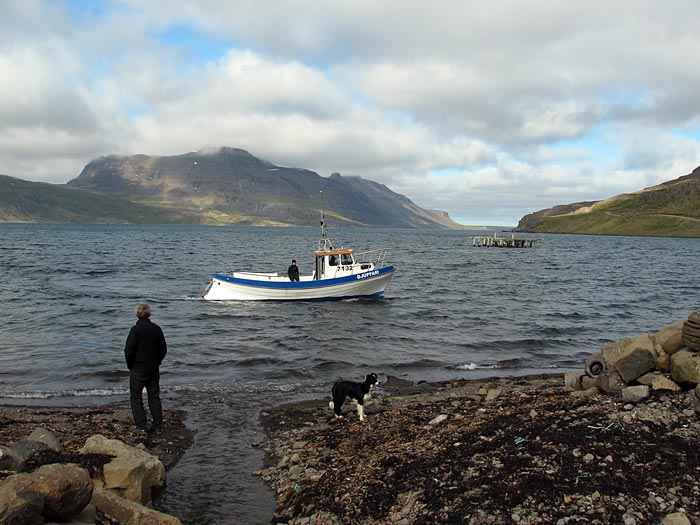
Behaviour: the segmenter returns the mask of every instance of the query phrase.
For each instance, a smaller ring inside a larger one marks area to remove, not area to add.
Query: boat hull
[[[295,282],[251,279],[242,278],[220,274],[215,274],[204,296],[204,300],[273,301],[286,301],[337,300],[355,298],[369,298],[381,296],[392,277],[395,269],[392,265],[382,268],[339,278]]]

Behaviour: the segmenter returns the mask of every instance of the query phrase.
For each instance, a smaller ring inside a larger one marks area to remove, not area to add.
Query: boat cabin
[[[314,279],[316,280],[342,277],[352,275],[361,271],[366,271],[374,266],[370,263],[356,263],[351,249],[338,249],[334,250],[314,251],[315,261]]]

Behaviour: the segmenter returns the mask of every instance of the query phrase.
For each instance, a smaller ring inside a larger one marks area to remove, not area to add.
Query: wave
[[[47,399],[73,397],[98,397],[123,396],[128,395],[128,388],[95,388],[97,389],[75,390],[66,390],[51,392],[47,391],[25,392],[0,392],[0,399],[24,399],[28,400],[35,399]]]

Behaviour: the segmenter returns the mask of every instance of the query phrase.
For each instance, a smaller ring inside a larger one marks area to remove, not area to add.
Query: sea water
[[[382,299],[281,303],[204,301],[201,296],[213,273],[241,270],[285,272],[292,258],[298,261],[302,275],[310,273],[320,229],[141,225],[0,224],[0,300],[3,310],[0,326],[0,402],[57,404],[126,399],[129,375],[122,354],[127,333],[135,321],[133,310],[138,302],[150,302],[154,321],[163,327],[170,349],[161,370],[165,406],[183,406],[189,413],[188,425],[197,431],[194,445],[169,475],[167,489],[156,506],[181,518],[184,523],[269,523],[274,500],[250,473],[261,466],[262,456],[250,445],[262,439],[257,419],[260,409],[289,401],[326,397],[336,378],[359,380],[369,371],[419,381],[581,370],[585,359],[605,342],[657,330],[700,309],[700,281],[697,276],[700,239],[637,238],[600,236],[546,235],[532,248],[473,248],[470,236],[494,233],[479,231],[360,229],[330,230],[337,245],[361,251],[382,248],[389,250],[388,262],[398,268]]]

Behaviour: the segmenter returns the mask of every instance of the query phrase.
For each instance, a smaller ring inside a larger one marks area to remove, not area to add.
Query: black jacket
[[[132,327],[127,338],[125,349],[125,356],[127,365],[130,370],[136,370],[147,373],[152,373],[157,374],[159,370],[159,366],[163,360],[167,352],[167,346],[164,335],[160,327],[146,318],[137,320],[136,325]]]
[[[288,269],[288,274],[290,281],[299,281],[299,271],[298,266],[294,265],[290,265]]]

